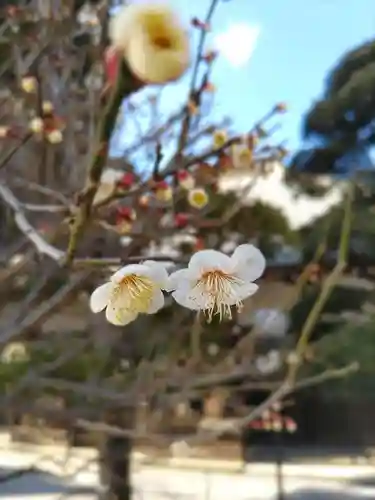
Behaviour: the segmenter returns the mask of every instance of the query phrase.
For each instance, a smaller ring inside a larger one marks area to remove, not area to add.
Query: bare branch
[[[60,250],[46,242],[27,220],[20,204],[11,191],[4,185],[0,185],[0,195],[3,200],[14,212],[14,220],[20,230],[34,245],[39,253],[47,256],[58,262],[66,255]]]
[[[84,282],[91,273],[91,271],[81,271],[70,278],[66,284],[60,289],[48,300],[41,304],[39,308],[31,311],[21,323],[0,334],[0,346],[14,339],[30,328],[31,328],[39,322],[46,319],[62,302],[72,291]]]

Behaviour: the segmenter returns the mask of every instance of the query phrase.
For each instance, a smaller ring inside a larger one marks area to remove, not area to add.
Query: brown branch
[[[48,187],[26,180],[21,177],[12,177],[9,181],[10,184],[14,184],[25,188],[26,189],[37,192],[43,194],[47,197],[55,198],[56,200],[60,201],[60,203],[66,207],[70,207],[71,204],[68,198],[58,191],[56,191]]]
[[[95,152],[90,163],[87,176],[86,186],[80,193],[78,197],[78,211],[71,227],[70,237],[66,254],[65,264],[68,265],[73,261],[80,238],[91,215],[93,201],[99,187],[101,175],[107,161],[109,144],[112,132],[115,126],[119,110],[124,98],[138,90],[142,85],[131,73],[124,60],[122,60],[117,81],[110,98],[99,125],[98,136]]]
[[[298,390],[298,389],[322,383],[329,380],[345,377],[359,370],[359,362],[354,362],[344,368],[329,370],[319,375],[305,379],[293,385],[286,380],[261,404],[254,409],[246,416],[240,419],[232,420],[230,427],[226,426],[215,429],[203,429],[190,439],[184,440],[189,444],[196,444],[218,438],[225,432],[229,430],[236,432],[247,426],[256,419],[262,416],[263,413],[271,408],[274,404],[283,400],[289,394]]]
[[[0,334],[0,346],[1,346],[14,339],[23,333],[48,317],[55,311],[72,291],[91,275],[91,271],[83,271],[74,275],[74,276],[48,300],[42,303],[40,307],[30,312],[23,321]]]
[[[0,158],[0,170],[7,166],[9,162],[21,147],[29,141],[33,134],[32,133],[28,133],[7,153],[5,155],[1,160]]]
[[[159,171],[161,162],[163,158],[162,147],[160,142],[159,141],[156,145],[155,157],[155,161],[152,174],[153,180],[157,181],[159,178]]]
[[[113,390],[112,387],[99,386],[96,384],[73,382],[64,379],[45,377],[39,377],[34,380],[34,387],[44,388],[42,389],[50,388],[64,392],[71,392],[79,395],[88,397],[94,400],[101,400],[110,401],[121,407],[133,407],[136,400],[136,394],[130,390],[125,393]]]
[[[11,191],[11,190],[4,185],[0,185],[0,196],[3,200],[14,212],[14,221],[21,232],[32,242],[39,254],[45,255],[58,262],[60,262],[64,256],[64,252],[46,242],[27,220],[20,204]]]
[[[207,34],[215,9],[218,3],[218,0],[212,0],[204,23],[206,27],[202,27],[198,44],[197,54],[193,68],[189,94],[189,101],[196,105],[199,105],[202,93],[207,83],[210,70],[210,67],[203,78],[202,82],[199,89],[196,89],[199,68],[202,61],[204,47]],[[182,153],[184,151],[189,133],[191,124],[191,114],[189,109],[189,105],[187,105],[182,123],[177,147],[176,160],[179,161]]]
[[[35,370],[31,370],[27,373],[19,380],[17,381],[16,385],[12,386],[12,392],[5,399],[2,403],[3,407],[5,405],[12,404],[12,400],[24,389],[28,387],[34,387],[41,376],[45,376],[49,373],[54,371],[63,366],[75,358],[79,357],[91,342],[91,339],[85,339],[78,345],[71,346],[71,350],[63,353],[55,360],[47,362],[40,366]]]

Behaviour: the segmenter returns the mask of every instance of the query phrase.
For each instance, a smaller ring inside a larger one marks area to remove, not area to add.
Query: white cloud
[[[245,23],[234,23],[229,26],[227,30],[219,34],[215,38],[215,47],[228,62],[231,66],[240,67],[246,64],[251,57],[255,49],[261,31],[259,26],[251,26]]]

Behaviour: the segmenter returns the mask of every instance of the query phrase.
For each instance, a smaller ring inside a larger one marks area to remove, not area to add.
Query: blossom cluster
[[[113,274],[110,281],[98,287],[91,295],[90,304],[91,310],[96,313],[105,310],[107,320],[114,325],[126,325],[133,321],[141,314],[152,314],[158,312],[164,305],[164,296],[163,291],[170,292],[177,303],[189,309],[204,312],[210,322],[214,316],[218,316],[220,320],[231,317],[232,307],[241,308],[244,300],[254,294],[259,287],[253,282],[263,274],[266,264],[265,258],[258,248],[250,244],[243,244],[238,246],[230,257],[218,251],[209,249],[196,252],[191,258],[187,267],[176,271],[168,275],[165,265],[159,262],[148,260],[142,263],[125,266]]]

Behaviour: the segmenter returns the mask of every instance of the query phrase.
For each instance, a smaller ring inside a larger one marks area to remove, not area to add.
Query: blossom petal
[[[104,171],[101,176],[100,181],[103,184],[114,184],[119,180],[121,179],[123,175],[124,175],[122,171],[117,170],[110,168],[109,168],[105,170]]]
[[[166,289],[168,286],[169,279],[167,270],[166,269],[165,264],[151,260],[147,260],[142,263],[142,265],[148,268],[148,269],[145,275],[152,279],[161,289]]]
[[[158,288],[157,287],[154,293],[152,301],[148,309],[147,308],[146,314],[153,314],[157,312],[161,309],[163,308],[165,300],[162,291]]]
[[[106,310],[106,317],[107,321],[114,325],[118,326],[122,326],[130,323],[136,319],[138,315],[138,311],[133,311],[125,307],[121,307],[118,301],[108,303]]]
[[[107,305],[110,299],[111,294],[113,287],[112,283],[105,283],[97,288],[91,295],[90,300],[90,306],[91,310],[95,313],[101,312]]]
[[[260,250],[253,245],[249,244],[243,244],[238,246],[232,255],[231,259],[236,275],[245,281],[253,281],[259,278],[263,273],[266,267],[266,259]]]
[[[198,277],[204,272],[209,270],[218,269],[230,272],[233,266],[231,258],[224,254],[218,251],[214,250],[202,250],[195,253],[190,260],[188,268],[193,273],[194,277]]]
[[[241,301],[241,302],[252,295],[256,293],[259,288],[259,286],[254,283],[240,283],[242,284],[235,285],[233,288],[233,294],[231,300],[233,300],[233,302],[228,302],[227,301],[228,305],[233,305]]]
[[[177,290],[172,293],[173,297],[177,303],[189,309],[194,310],[204,310],[206,307],[205,297],[197,296],[194,294],[188,293],[184,290]]]
[[[113,282],[120,282],[124,277],[132,274],[141,275],[145,276],[148,271],[148,267],[142,264],[131,264],[125,266],[121,268],[112,275],[111,280]]]
[[[169,275],[167,288],[164,288],[168,291],[171,291],[179,289],[186,289],[190,288],[191,280],[191,272],[186,268],[175,271]]]

